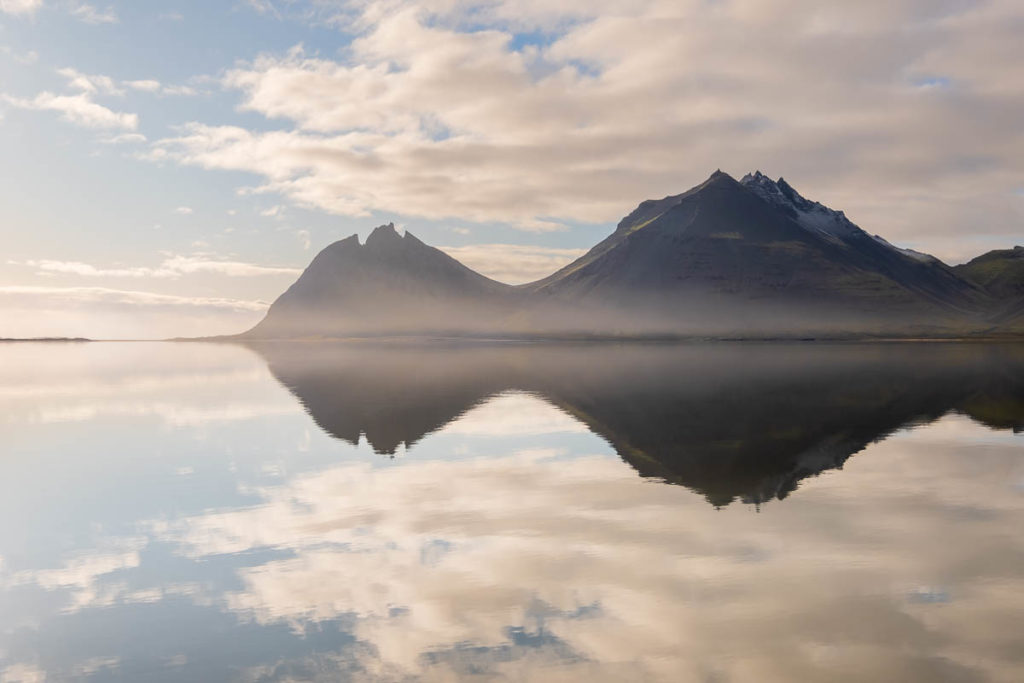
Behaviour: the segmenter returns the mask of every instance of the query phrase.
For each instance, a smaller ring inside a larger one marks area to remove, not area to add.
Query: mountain
[[[986,291],[995,299],[994,318],[997,322],[1024,327],[1024,246],[1017,246],[1011,249],[991,251],[955,268],[961,276],[975,283]]]
[[[777,183],[758,172],[737,181],[719,170],[702,184],[682,194],[643,203],[619,223],[614,233],[572,264],[529,286],[531,291],[554,299],[571,300],[614,318],[613,311],[631,310],[632,319],[647,327],[765,334],[801,330],[817,332],[906,330],[961,327],[988,297],[982,290],[933,257],[898,249],[860,229],[840,213],[803,198],[781,178]]]
[[[718,170],[703,183],[681,194],[643,202],[620,222],[614,232],[577,260],[538,282],[513,287],[488,279],[408,233],[401,237],[391,224],[376,228],[363,245],[355,235],[328,246],[271,307],[264,321],[241,337],[252,339],[371,336],[626,337],[673,336],[732,338],[888,336],[956,336],[983,333],[1024,324],[1020,249],[990,254],[955,269],[929,255],[897,247],[855,225],[841,212],[805,198],[787,182],[755,171],[738,181]]]
[[[242,336],[249,338],[280,338],[424,333],[443,334],[475,326],[484,329],[503,316],[509,302],[517,298],[514,288],[482,276],[441,251],[427,245],[408,232],[401,237],[392,224],[377,227],[362,245],[355,235],[331,244],[318,254],[294,284],[272,304],[264,320]]]

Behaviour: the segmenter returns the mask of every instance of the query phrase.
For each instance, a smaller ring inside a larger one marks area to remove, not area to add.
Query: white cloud
[[[478,244],[458,247],[443,246],[439,248],[469,267],[491,278],[511,284],[520,284],[533,281],[547,276],[584,254],[586,249],[552,248],[503,244]]]
[[[14,106],[25,109],[54,111],[60,113],[65,120],[76,125],[92,128],[118,128],[126,130],[136,130],[138,126],[138,116],[133,113],[116,112],[91,100],[89,93],[82,93],[74,95],[59,95],[48,92],[42,92],[32,99],[26,99],[4,96],[4,100]]]
[[[91,4],[80,2],[71,9],[71,14],[80,20],[86,23],[95,25],[104,24],[118,23],[119,19],[113,7],[108,5],[106,9],[101,10]]]
[[[125,85],[133,89],[148,92],[158,92],[161,88],[161,84],[159,81],[152,79],[145,79],[141,80],[125,81]]]
[[[184,206],[180,206],[174,209],[173,213],[180,215],[189,215],[193,213],[193,209],[190,207]]]
[[[75,336],[106,338],[158,339],[179,336],[199,336],[236,333],[253,325],[261,319],[268,305],[264,302],[212,297],[191,297],[95,287],[2,286],[0,290],[0,337]]]
[[[46,110],[59,112],[64,119],[76,125],[93,128],[113,128],[133,131],[137,129],[139,120],[137,115],[133,113],[117,112],[94,101],[94,95],[123,95],[124,91],[118,85],[115,80],[106,75],[87,74],[70,67],[65,67],[56,71],[68,81],[68,87],[79,92],[75,94],[56,94],[47,91],[39,93],[33,98],[20,98],[7,95],[0,95],[7,103],[20,108],[34,110]]]
[[[122,95],[123,91],[111,77],[104,75],[86,74],[70,67],[57,69],[57,73],[64,77],[68,82],[69,87],[86,93]]]
[[[95,303],[105,303],[132,306],[156,306],[179,307],[210,308],[246,311],[265,311],[268,306],[265,302],[239,300],[214,297],[189,297],[95,287],[50,287],[28,286],[0,286],[0,297],[57,298],[66,302]]]
[[[0,683],[45,683],[48,677],[45,670],[35,664],[25,663],[17,663],[6,666],[0,670]],[[4,6],[0,3],[0,7]]]
[[[187,274],[208,273],[231,277],[292,276],[302,273],[300,268],[261,265],[231,260],[220,260],[203,255],[174,255],[166,258],[156,267],[140,266],[103,268],[77,261],[39,260],[30,260],[13,264],[37,268],[41,274],[59,274],[93,278],[103,277],[112,278],[144,278],[175,279]]]
[[[199,93],[197,90],[189,86],[177,85],[164,85],[160,92],[165,95],[180,96],[193,96]]]
[[[308,251],[311,246],[311,235],[309,231],[302,229],[304,230],[299,230],[295,233],[303,249]]]
[[[10,14],[33,14],[38,8],[42,6],[42,0],[0,0],[0,11]]]
[[[9,56],[15,61],[21,64],[28,65],[36,63],[39,57],[38,53],[34,50],[30,50],[26,52],[17,52],[9,46],[0,46],[0,53]]]
[[[101,142],[108,144],[140,144],[146,142],[147,138],[143,135],[138,133],[124,133],[101,139]]]
[[[248,171],[264,178],[262,189],[338,215],[364,215],[375,210],[434,219],[455,218],[549,230],[564,221],[603,222],[619,219],[641,200],[684,190],[720,167],[737,175],[757,167],[786,177],[808,195],[844,210],[868,229],[902,242],[942,244],[943,236],[965,239],[962,230],[984,212],[987,238],[1016,234],[1024,214],[1010,194],[1023,171],[1024,135],[1018,123],[1024,104],[1024,88],[1016,61],[1021,4],[1008,0],[977,4],[916,2],[823,4],[809,0],[789,0],[768,10],[755,1],[661,0],[543,3],[528,0],[397,2],[333,3],[358,17],[344,28],[358,34],[341,60],[307,55],[300,50],[263,56],[226,74],[224,85],[243,94],[242,107],[291,126],[271,131],[194,123],[156,147],[164,157],[207,168]],[[549,44],[519,46],[511,31],[533,26],[553,33]],[[920,89],[920,81],[948,77],[949,88]]]
[[[261,15],[268,15],[276,17],[280,17],[280,13],[271,0],[243,0],[243,4],[249,7]]]
[[[197,91],[193,88],[189,86],[177,85],[166,85],[155,79],[142,79],[138,80],[123,81],[123,85],[129,88],[137,91],[161,95],[178,96],[189,96],[196,95]]]
[[[184,256],[175,256],[165,260],[160,267],[181,274],[204,273],[211,273],[234,277],[248,277],[270,275],[279,276],[283,275],[294,276],[301,273],[301,269],[292,267],[267,266],[236,261],[208,259],[204,257]]]
[[[20,98],[0,93],[0,98],[14,106],[27,109],[60,111],[66,120],[81,126],[100,128],[120,128],[128,130],[137,130],[139,121],[138,116],[133,113],[117,112],[94,101],[95,96],[124,96],[126,90],[172,96],[195,95],[198,91],[188,86],[165,85],[154,79],[118,81],[108,75],[84,73],[72,67],[62,67],[56,72],[66,79],[68,88],[77,92],[73,94],[55,94],[47,91],[40,93],[33,98]],[[143,142],[145,138],[123,136],[101,140],[105,142]],[[10,53],[10,49],[5,47],[4,52]]]

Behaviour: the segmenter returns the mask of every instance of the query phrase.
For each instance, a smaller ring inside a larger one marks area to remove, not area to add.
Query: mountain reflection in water
[[[903,427],[932,421],[953,411],[995,429],[1024,430],[1024,348],[1012,345],[916,344],[737,344],[733,345],[473,344],[264,343],[249,345],[265,358],[273,375],[296,396],[319,426],[333,436],[356,445],[362,434],[377,453],[393,455],[400,446],[410,447],[491,397],[510,391],[529,392],[554,404],[606,440],[640,475],[686,486],[719,507],[738,499],[751,504],[786,498],[804,478],[843,466],[849,457]]]

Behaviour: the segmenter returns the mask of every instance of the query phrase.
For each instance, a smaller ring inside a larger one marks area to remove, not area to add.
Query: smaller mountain
[[[1024,246],[1016,246],[1011,249],[991,251],[955,268],[958,274],[975,283],[989,293],[994,299],[995,322],[1007,323],[1024,327]]]
[[[362,245],[355,234],[329,245],[317,255],[296,282],[273,303],[263,321],[241,336],[250,339],[407,334],[441,334],[474,330],[484,332],[494,327],[515,295],[514,288],[482,276],[441,251],[425,244],[410,233],[399,235],[392,223],[375,228]]]

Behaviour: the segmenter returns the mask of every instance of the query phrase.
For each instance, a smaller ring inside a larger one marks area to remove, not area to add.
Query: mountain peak
[[[720,182],[730,182],[735,183],[736,181],[732,176],[718,168],[714,173],[712,173],[702,186],[704,186]]]
[[[831,238],[843,239],[853,236],[867,236],[863,231],[847,219],[843,212],[834,210],[818,202],[806,199],[781,176],[777,181],[757,170],[745,175],[740,182],[743,186],[752,191],[765,201],[781,209],[805,228]]]
[[[376,227],[370,234],[365,242],[365,246],[370,247],[382,247],[401,243],[402,238],[396,230],[393,222]]]

